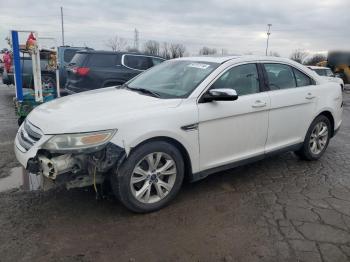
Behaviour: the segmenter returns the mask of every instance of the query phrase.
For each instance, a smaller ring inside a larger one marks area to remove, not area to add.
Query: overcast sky
[[[315,52],[333,49],[350,49],[350,11],[350,0],[195,0],[150,0],[146,1],[126,0],[84,0],[65,1],[35,0],[0,0],[0,48],[7,47],[5,39],[10,29],[27,30],[37,30],[41,36],[55,36],[61,44],[60,5],[64,8],[65,44],[79,46],[85,45],[98,49],[109,49],[106,45],[107,40],[115,35],[126,38],[129,45],[133,46],[134,29],[137,28],[140,33],[140,46],[147,40],[152,40],[173,42],[185,44],[190,55],[197,54],[200,47],[207,46],[221,50],[222,48],[233,54],[242,54],[250,52],[254,54],[264,54],[266,46],[266,31],[268,22],[272,24],[272,32],[270,40],[270,50],[277,52],[283,56],[288,56],[293,50],[298,48]]]

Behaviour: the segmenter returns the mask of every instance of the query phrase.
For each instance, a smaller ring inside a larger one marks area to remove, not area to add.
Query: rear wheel
[[[330,139],[331,133],[331,125],[329,120],[325,115],[320,115],[313,121],[309,128],[303,144],[302,148],[295,153],[301,158],[305,160],[318,160],[322,156],[326,149],[328,145]]]
[[[134,150],[129,156],[125,162],[113,176],[111,181],[113,190],[119,200],[130,210],[141,213],[155,211],[167,205],[177,194],[181,187],[184,175],[184,164],[182,156],[179,150],[169,142],[157,141],[144,144]]]

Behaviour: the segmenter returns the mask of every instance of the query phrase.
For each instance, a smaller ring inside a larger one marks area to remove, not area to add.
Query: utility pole
[[[267,37],[266,52],[266,57],[268,54],[268,48],[269,42],[269,38],[271,34],[271,29],[270,31],[272,24],[268,24]]]
[[[63,7],[60,7],[61,11],[61,27],[62,39],[62,43],[63,47],[65,45],[64,36],[64,28],[63,13]]]
[[[134,34],[134,49],[137,50],[139,49],[139,33],[137,29],[135,27]]]

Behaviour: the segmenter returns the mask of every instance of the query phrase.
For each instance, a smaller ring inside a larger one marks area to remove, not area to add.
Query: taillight
[[[90,69],[87,67],[74,67],[73,69],[72,67],[72,71],[75,75],[76,74],[80,76],[85,76],[89,73]]]

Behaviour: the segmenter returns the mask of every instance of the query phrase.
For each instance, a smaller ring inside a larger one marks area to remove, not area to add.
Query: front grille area
[[[27,151],[42,137],[40,129],[36,127],[27,121],[26,120],[18,132],[18,141],[21,146]]]

